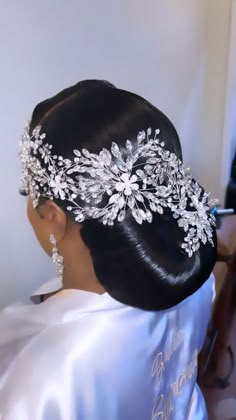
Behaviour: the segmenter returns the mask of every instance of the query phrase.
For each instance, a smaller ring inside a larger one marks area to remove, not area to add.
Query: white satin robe
[[[0,420],[164,420],[168,419],[181,420],[198,420],[207,419],[207,415],[204,400],[196,383],[197,367],[197,355],[203,344],[211,309],[214,279],[212,275],[200,290],[177,306],[169,310],[157,312],[148,312],[124,305],[114,300],[106,293],[102,295],[77,290],[61,291],[41,304],[30,306],[16,305],[8,308],[0,313]]]

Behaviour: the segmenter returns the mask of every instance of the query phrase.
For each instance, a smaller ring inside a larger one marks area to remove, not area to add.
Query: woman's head
[[[153,213],[152,223],[143,222],[140,226],[132,215],[132,210],[128,209],[122,222],[115,220],[113,226],[104,225],[100,219],[87,219],[76,225],[74,212],[68,211],[68,202],[60,196],[53,202],[47,201],[46,211],[42,206],[46,199],[39,201],[39,212],[45,212],[56,204],[58,211],[56,217],[60,219],[58,235],[65,225],[73,226],[73,236],[75,229],[82,244],[88,249],[98,281],[111,296],[120,301],[129,305],[151,310],[165,309],[178,303],[198,289],[209,276],[215,261],[215,248],[208,243],[204,245],[201,241],[200,247],[191,258],[180,248],[186,236],[183,228],[179,227],[171,211],[165,208],[163,214]],[[112,142],[116,142],[123,154],[127,154],[126,142],[128,138],[133,146],[137,148],[137,134],[141,131],[147,132],[149,127],[160,130],[159,139],[165,143],[164,148],[182,159],[181,147],[175,128],[165,115],[144,99],[132,93],[117,89],[107,82],[93,81],[84,81],[39,104],[34,110],[30,127],[31,134],[36,126],[41,125],[41,132],[46,134],[46,142],[52,146],[53,154],[72,161],[74,150],[88,149],[90,153],[98,154],[104,149],[111,150]],[[46,238],[49,234],[48,229],[44,229],[43,218],[38,219],[30,205],[29,216],[41,243],[47,243]],[[75,201],[82,207],[89,205],[75,195]],[[100,206],[105,206],[109,196],[105,195]],[[145,160],[140,157],[139,162],[142,170]],[[66,247],[73,246],[69,239]],[[90,172],[84,178],[91,179]],[[44,248],[50,253],[49,245]],[[215,233],[213,228],[213,239],[215,242]]]

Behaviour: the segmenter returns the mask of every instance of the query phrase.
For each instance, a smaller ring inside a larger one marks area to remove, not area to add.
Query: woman
[[[211,308],[213,281],[211,274],[216,258],[216,235],[207,195],[183,166],[181,148],[177,133],[168,118],[144,99],[132,93],[121,90],[104,81],[83,81],[36,106],[31,121],[22,138],[21,151],[23,192],[28,194],[28,218],[43,249],[53,258],[63,289],[39,305],[10,307],[1,313],[0,362],[0,420],[87,420],[208,419],[204,400],[196,383],[197,369],[197,356],[203,344]]]

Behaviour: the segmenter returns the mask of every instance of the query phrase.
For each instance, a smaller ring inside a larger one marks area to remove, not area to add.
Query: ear
[[[38,213],[40,217],[44,223],[47,227],[48,232],[50,232],[50,234],[54,234],[55,237],[58,243],[62,240],[66,234],[67,224],[67,217],[65,213],[55,202],[51,200],[47,200],[37,208]]]

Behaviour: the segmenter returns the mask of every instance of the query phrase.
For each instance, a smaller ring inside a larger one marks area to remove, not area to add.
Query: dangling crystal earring
[[[56,267],[56,272],[57,276],[61,281],[62,283],[63,279],[63,270],[64,272],[63,258],[59,253],[58,251],[56,239],[54,235],[52,233],[50,236],[50,241],[53,246],[52,251],[52,260]]]

